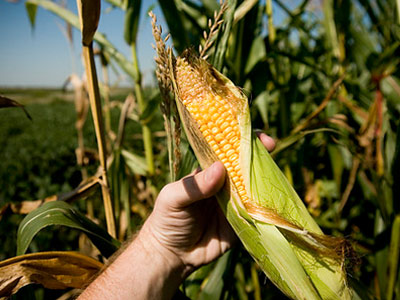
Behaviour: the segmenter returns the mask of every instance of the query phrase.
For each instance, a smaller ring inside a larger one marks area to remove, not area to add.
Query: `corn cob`
[[[252,132],[247,99],[232,82],[203,60],[198,58],[191,51],[187,51],[176,60],[171,55],[169,67],[179,113],[188,139],[202,167],[207,167],[217,160],[222,161],[226,167],[229,179],[224,191],[217,197],[230,223],[246,248],[269,278],[289,297],[295,299],[351,299],[355,297],[346,283],[346,277],[343,267],[343,256],[347,249],[346,243],[340,239],[325,236],[310,215],[304,205],[270,156]]]
[[[222,99],[220,95],[214,95],[211,91],[207,91],[207,86],[198,86],[203,82],[195,77],[188,64],[185,60],[179,60],[177,70],[178,86],[182,87],[181,94],[182,103],[190,113],[196,120],[199,128],[205,139],[209,145],[224,165],[229,175],[241,198],[241,202],[246,202],[248,199],[243,181],[243,175],[240,168],[239,159],[240,134],[239,125],[234,108],[229,103],[226,99]],[[190,82],[196,82],[193,86]]]

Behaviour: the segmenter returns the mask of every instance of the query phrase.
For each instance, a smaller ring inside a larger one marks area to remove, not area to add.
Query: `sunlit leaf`
[[[236,23],[242,19],[253,7],[257,4],[258,0],[246,0],[242,2],[236,10],[234,16],[234,23]]]
[[[386,294],[386,298],[384,299],[390,300],[396,297],[394,295],[394,290],[396,282],[400,281],[400,278],[396,278],[399,272],[398,268],[400,253],[400,215],[396,216],[392,226],[391,239],[389,250],[388,261],[388,280]]]
[[[210,273],[213,269],[217,261],[212,262],[212,263],[205,265],[201,267],[195,271],[185,280],[184,285],[184,289],[185,295],[191,299],[197,299],[199,294],[202,287],[203,282],[206,280]]]
[[[246,74],[250,72],[254,67],[257,63],[264,59],[266,59],[266,52],[264,40],[260,35],[259,37],[258,37],[254,40],[250,51],[249,58],[246,64],[245,68],[245,72]]]
[[[221,299],[222,294],[226,283],[227,285],[229,281],[228,278],[232,279],[231,278],[233,274],[233,269],[234,265],[232,260],[233,256],[233,252],[229,251],[219,258],[213,269],[210,274],[204,287],[201,291],[198,298],[200,300],[206,300]]]
[[[55,251],[53,252],[46,252],[36,253],[18,256],[0,262],[0,298],[5,297],[9,297],[23,287],[30,284],[39,284],[49,289],[81,288],[87,284],[88,280],[100,270],[103,264],[92,258],[76,252],[62,252]]]
[[[147,171],[147,165],[144,157],[138,155],[132,152],[122,149],[121,153],[125,160],[126,164],[133,173],[139,175],[146,175]]]
[[[258,111],[263,121],[264,125],[264,127],[268,127],[268,103],[271,99],[272,98],[270,94],[266,91],[264,91],[260,93],[254,101],[254,105],[257,106]]]

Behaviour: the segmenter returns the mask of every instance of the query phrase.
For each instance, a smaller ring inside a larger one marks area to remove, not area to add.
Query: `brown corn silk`
[[[221,194],[217,197],[226,216],[246,248],[269,278],[288,296],[294,299],[351,299],[353,294],[346,284],[346,277],[343,268],[344,253],[348,248],[344,240],[324,235],[282,173],[258,140],[252,135],[247,98],[232,82],[205,61],[197,57],[190,51],[185,51],[181,57],[175,59],[170,55],[170,76],[175,93],[178,110],[188,139],[202,167],[207,167],[217,160],[221,161],[227,170],[229,180]],[[256,170],[258,165],[262,166],[262,171],[270,174],[266,178],[272,184],[263,186],[265,190],[261,190],[259,183],[264,173]],[[276,187],[280,189],[278,193],[272,188]]]

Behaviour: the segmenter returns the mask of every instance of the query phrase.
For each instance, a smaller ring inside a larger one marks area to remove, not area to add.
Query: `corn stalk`
[[[82,35],[82,46],[86,73],[88,84],[88,89],[91,108],[95,129],[98,147],[99,157],[101,169],[101,187],[105,211],[108,232],[112,237],[116,237],[116,231],[113,211],[109,187],[107,177],[106,149],[104,124],[98,83],[94,59],[93,46],[93,37],[96,31],[100,14],[100,1],[84,1],[78,0],[77,2],[81,25]]]

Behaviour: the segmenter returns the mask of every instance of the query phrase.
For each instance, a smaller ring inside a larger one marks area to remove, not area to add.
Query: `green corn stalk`
[[[189,68],[201,82],[193,82],[193,84],[206,85],[213,94],[232,100],[229,104],[236,108],[240,131],[240,148],[239,159],[244,179],[244,184],[250,200],[243,203],[229,175],[224,189],[216,196],[227,218],[246,249],[273,283],[291,299],[353,299],[357,297],[346,282],[346,274],[344,268],[344,258],[351,248],[343,239],[326,236],[310,215],[300,198],[262,144],[252,131],[247,97],[227,78],[202,59],[187,51],[180,57],[175,59],[169,50],[169,66],[171,82],[174,91],[179,114],[183,124],[187,138],[203,169],[219,159],[203,136],[196,121],[183,104],[177,78],[177,60],[184,60],[189,64]]]

